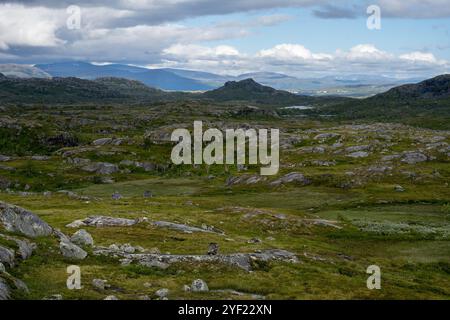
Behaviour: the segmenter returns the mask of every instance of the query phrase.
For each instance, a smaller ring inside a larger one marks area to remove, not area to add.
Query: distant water
[[[285,107],[282,109],[288,109],[303,110],[309,110],[314,109],[314,107],[308,106],[288,106],[290,107]]]

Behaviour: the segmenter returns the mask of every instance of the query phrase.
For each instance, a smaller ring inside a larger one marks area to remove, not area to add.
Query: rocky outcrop
[[[132,219],[120,218],[104,216],[91,216],[85,219],[77,220],[67,225],[66,227],[73,228],[78,228],[84,226],[107,227],[111,227],[132,226],[139,223],[142,220],[138,219]]]
[[[94,162],[82,167],[82,170],[90,173],[94,173],[102,175],[109,175],[115,173],[119,171],[119,169],[117,165],[105,162]]]
[[[2,263],[4,265],[8,265],[9,267],[13,267],[15,263],[15,254],[14,250],[11,249],[0,245],[0,263]]]
[[[408,152],[404,154],[403,157],[401,161],[408,164],[414,164],[427,161],[428,159],[428,158],[425,154],[418,152]]]
[[[174,263],[220,263],[240,268],[247,271],[251,271],[253,263],[256,261],[282,261],[295,263],[299,262],[295,254],[285,250],[277,249],[272,249],[254,253],[238,253],[226,255],[181,255],[159,254],[128,254],[122,251],[109,248],[98,247],[94,251],[94,255],[101,255],[125,259],[139,264],[143,266],[152,267],[158,267],[164,269]]]
[[[0,202],[0,222],[5,228],[7,230],[11,232],[16,232],[24,235],[33,238],[41,236],[48,236],[52,234],[53,229],[49,225],[34,214],[24,209],[17,206],[7,204],[3,202]]]
[[[285,175],[274,181],[269,184],[272,186],[278,186],[283,184],[296,183],[302,185],[307,185],[311,183],[311,181],[302,174],[301,174],[297,172],[292,172],[290,173]]]
[[[0,277],[0,301],[3,300],[8,300],[10,299],[11,291],[10,287],[4,279]]]
[[[204,228],[194,227],[182,224],[175,223],[164,221],[154,221],[156,222],[152,222],[152,224],[158,227],[162,227],[171,229],[187,233],[202,232],[210,233],[215,231],[213,231],[208,229],[209,228]]]

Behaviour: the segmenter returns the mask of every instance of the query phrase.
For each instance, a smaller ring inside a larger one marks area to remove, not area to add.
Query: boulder
[[[80,230],[79,230],[73,234],[70,240],[74,243],[78,245],[92,246],[94,245],[94,241],[91,235],[86,230],[82,229]]]
[[[208,249],[207,254],[210,255],[217,255],[219,251],[219,245],[216,243],[210,243]]]
[[[115,200],[120,200],[122,197],[122,195],[118,192],[117,191],[112,194],[112,199]]]
[[[11,299],[10,298],[11,292],[10,288],[7,283],[4,279],[0,277],[0,301],[7,300]]]
[[[428,158],[425,154],[418,152],[408,152],[404,154],[403,157],[401,161],[408,164],[414,164],[427,161],[428,159]]]
[[[201,279],[197,279],[193,281],[191,287],[192,292],[205,292],[209,291],[209,289],[206,283],[206,282]]]
[[[116,296],[112,295],[110,295],[104,298],[106,299],[103,300],[119,300]]]
[[[108,282],[107,280],[97,279],[93,279],[92,282],[92,284],[94,288],[102,291],[109,288],[111,286],[106,283]]]
[[[371,148],[370,147],[369,145],[362,145],[360,146],[352,146],[345,148],[345,151],[349,153],[351,153],[361,151],[367,151]]]
[[[182,224],[175,223],[164,221],[156,221],[152,224],[158,227],[162,227],[171,229],[187,233],[201,232],[205,232],[209,233],[210,232],[215,232],[206,228],[202,228],[194,227]]]
[[[87,257],[87,253],[82,249],[76,245],[71,242],[65,241],[64,240],[60,242],[60,250],[63,256],[69,259],[82,260],[86,258]]]
[[[4,264],[5,265],[9,265],[10,267],[14,266],[15,260],[15,254],[14,250],[11,249],[0,245],[0,263]]]
[[[277,186],[282,184],[293,183],[297,183],[303,185],[307,185],[311,183],[311,181],[304,176],[304,175],[297,172],[292,172],[288,174],[287,174],[276,180],[270,183],[271,186]]]
[[[109,175],[115,173],[119,171],[119,167],[117,165],[105,162],[94,162],[82,167],[82,171],[83,170],[87,172],[99,174],[104,175]]]
[[[165,288],[164,288],[157,290],[154,294],[160,298],[165,298],[167,297],[169,293],[169,289]]]
[[[321,133],[323,134],[319,134],[314,137],[314,140],[318,140],[323,141],[328,140],[334,138],[340,137],[340,134],[332,133]]]
[[[4,203],[5,202],[0,202],[0,223],[4,226],[6,230],[19,233],[32,238],[42,236],[48,236],[52,234],[53,230],[49,225],[34,214],[22,208]]]
[[[369,153],[365,151],[357,151],[359,152],[354,152],[347,155],[348,157],[355,158],[364,158],[369,156]]]
[[[139,219],[133,219],[119,218],[104,216],[91,216],[81,220],[77,220],[67,225],[66,227],[74,228],[78,228],[84,226],[108,227],[121,226],[131,226],[139,223]]]
[[[93,145],[98,146],[103,146],[111,143],[114,140],[111,138],[99,138],[101,139],[94,140],[92,143]]]

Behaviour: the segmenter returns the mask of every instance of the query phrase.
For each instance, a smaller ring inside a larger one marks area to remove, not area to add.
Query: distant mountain
[[[186,78],[162,69],[150,69],[132,66],[117,64],[99,65],[83,62],[63,62],[57,63],[36,65],[36,67],[46,72],[55,77],[74,77],[91,80],[102,77],[113,77],[139,81],[149,86],[164,90],[181,91],[204,91],[213,88],[197,80]]]
[[[416,84],[408,84],[396,87],[384,93],[378,95],[373,98],[375,99],[393,99],[398,100],[421,99],[433,99],[450,98],[450,74],[445,75],[441,75],[421,82]]]
[[[227,82],[224,86],[217,89],[206,92],[201,96],[204,98],[211,99],[215,101],[225,102],[226,101],[245,101],[266,104],[282,105],[302,103],[308,103],[314,99],[311,97],[301,96],[285,91],[275,89],[267,86],[264,86],[256,82],[252,78],[239,81],[233,81]]]
[[[0,73],[8,77],[25,78],[51,78],[51,76],[47,73],[35,67],[27,65],[13,64],[0,64]]]
[[[61,78],[57,77],[50,79],[28,78],[30,79],[9,78],[0,76],[0,103],[11,103],[15,104],[19,103],[28,104],[69,104],[92,103],[150,103],[160,101],[167,101],[175,99],[186,96],[181,93],[171,93],[148,87],[137,81],[118,78],[101,78],[93,81],[71,77],[67,78]]]

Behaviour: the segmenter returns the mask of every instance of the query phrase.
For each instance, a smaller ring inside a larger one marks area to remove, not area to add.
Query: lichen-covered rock
[[[94,241],[92,236],[86,230],[82,229],[74,233],[71,238],[71,242],[76,243],[74,244],[81,245],[92,246],[94,245]]]
[[[99,138],[101,139],[94,140],[92,143],[93,145],[98,146],[103,146],[111,143],[114,140],[111,138]]]
[[[120,218],[105,216],[91,216],[85,219],[77,220],[67,225],[66,227],[74,228],[78,228],[84,226],[109,227],[120,226],[132,226],[140,222],[139,219],[132,219]]]
[[[159,298],[163,298],[167,297],[169,293],[169,289],[165,288],[164,288],[157,290],[155,293],[155,295],[159,297]]]
[[[252,262],[257,260],[268,261],[272,260],[296,263],[298,260],[295,254],[285,250],[277,249],[272,249],[254,253],[238,253],[226,255],[182,255],[137,253],[133,254],[128,254],[122,251],[114,249],[98,247],[94,252],[95,255],[100,255],[109,256],[117,258],[125,258],[144,266],[154,267],[158,267],[159,264],[164,265],[164,268],[174,263],[221,263],[240,268],[248,271],[252,271]]]
[[[418,152],[408,152],[403,155],[402,162],[409,164],[414,164],[427,161],[428,159],[428,158],[425,154]]]
[[[109,288],[111,286],[106,282],[108,282],[107,280],[97,279],[93,279],[92,282],[92,284],[94,287],[95,288],[102,291]]]
[[[95,173],[103,175],[109,175],[115,173],[119,171],[119,167],[117,165],[105,162],[95,162],[82,167],[82,170],[85,171],[92,173]]]
[[[0,245],[0,262],[4,264],[9,265],[10,267],[14,266],[15,260],[15,254],[14,250],[11,249]]]
[[[355,158],[365,158],[369,156],[369,153],[365,151],[357,151],[359,152],[354,152],[347,155],[348,157]]]
[[[87,253],[82,249],[76,245],[70,242],[64,240],[60,242],[60,250],[63,256],[69,259],[82,260],[86,258],[87,257]]]
[[[191,287],[192,292],[205,292],[209,291],[208,284],[207,286],[206,282],[201,279],[197,279],[193,281]]]
[[[53,230],[49,225],[34,214],[24,209],[17,206],[7,204],[3,202],[0,202],[0,222],[8,231],[20,233],[26,236],[31,237],[48,236],[52,234]]]
[[[307,185],[311,183],[311,181],[302,174],[301,174],[297,172],[292,172],[290,173],[285,175],[274,181],[270,183],[270,185],[275,186],[282,185],[280,184],[297,183],[303,185]]]
[[[11,292],[10,288],[7,283],[4,279],[0,277],[0,300],[9,300],[10,298]]]

